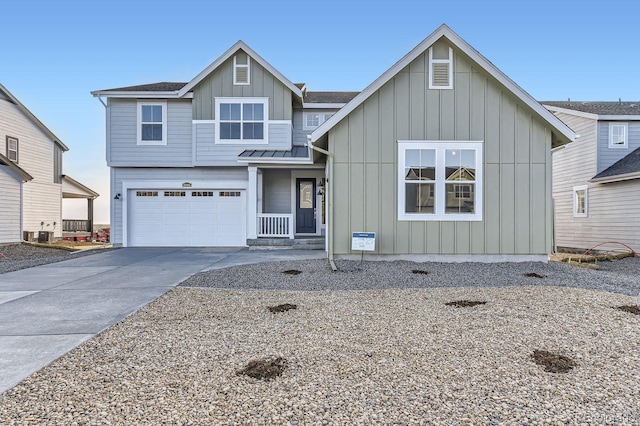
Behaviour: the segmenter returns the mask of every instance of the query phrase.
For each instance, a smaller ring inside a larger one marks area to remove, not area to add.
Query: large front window
[[[217,140],[221,142],[232,143],[242,142],[261,143],[266,142],[265,132],[266,130],[266,120],[268,115],[266,99],[230,98],[223,99],[219,97],[216,101],[216,111],[218,119],[218,136]]]
[[[482,142],[418,141],[399,141],[399,161],[398,216],[399,220],[456,220],[477,221],[482,220]]]
[[[166,102],[146,102],[140,101],[138,104],[138,145],[167,145],[167,106]]]

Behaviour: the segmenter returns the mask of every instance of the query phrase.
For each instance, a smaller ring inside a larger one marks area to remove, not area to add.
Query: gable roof
[[[600,182],[607,181],[611,182],[616,181],[640,178],[640,148],[638,148],[595,176],[590,180],[593,182]]]
[[[592,101],[569,101],[541,101],[541,104],[565,109],[597,115],[636,115],[640,116],[640,101],[632,102],[623,101],[614,102]]]
[[[65,144],[61,142],[59,138],[52,132],[12,94],[0,83],[0,90],[5,94],[9,101],[15,104],[29,119],[55,143],[60,146],[63,151],[68,151],[69,149]]]
[[[20,176],[21,176],[23,181],[26,182],[32,180],[33,178],[32,176],[4,155],[0,154],[0,165],[4,165],[9,167],[13,171]]]
[[[561,120],[556,117],[476,50],[459,36],[445,24],[442,25],[378,78],[345,106],[311,133],[310,138],[312,143],[317,141],[338,123],[395,76],[442,37],[444,37],[459,50],[463,52],[503,85],[551,126],[553,132],[566,142],[575,140],[575,134]]]
[[[62,186],[63,198],[96,198],[100,195],[86,186],[66,175],[62,175]]]
[[[302,93],[301,89],[289,80],[241,40],[239,40],[230,48],[207,67],[183,87],[178,91],[178,96],[182,97],[186,94],[222,64],[239,50],[242,50],[250,56],[255,61],[272,74],[302,100]]]
[[[155,83],[146,84],[107,89],[94,91],[97,92],[145,92],[150,91],[159,92],[177,92],[188,83],[180,82],[157,82]]]

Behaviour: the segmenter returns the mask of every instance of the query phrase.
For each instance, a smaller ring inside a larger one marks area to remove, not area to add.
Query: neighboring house
[[[0,86],[0,191],[0,243],[17,242],[22,240],[24,231],[34,232],[37,237],[38,231],[51,231],[55,237],[59,238],[63,236],[62,199],[67,195],[63,189],[64,183],[62,172],[62,154],[69,149],[56,136],[1,84]]]
[[[329,258],[359,254],[351,249],[352,232],[376,232],[375,255],[456,255],[460,259],[493,260],[545,259],[552,247],[551,148],[573,141],[574,133],[446,26],[442,26],[360,93],[308,92],[304,85],[292,83],[245,44],[240,41],[188,83],[159,83],[91,92],[95,96],[106,99],[107,161],[111,169],[111,208],[112,242],[126,246],[247,246],[264,238],[324,236]]]
[[[559,248],[585,250],[601,243],[613,242],[626,244],[636,251],[640,251],[640,156],[640,102],[616,102],[544,101],[544,105],[577,133],[577,140],[553,152],[553,194],[555,202],[556,240]],[[617,244],[608,244],[598,247],[602,249],[627,249]]]

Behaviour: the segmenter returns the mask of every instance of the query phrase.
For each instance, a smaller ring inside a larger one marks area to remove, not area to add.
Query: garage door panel
[[[246,242],[246,191],[226,191],[216,190],[180,191],[164,190],[134,190],[129,193],[127,246],[244,246]]]

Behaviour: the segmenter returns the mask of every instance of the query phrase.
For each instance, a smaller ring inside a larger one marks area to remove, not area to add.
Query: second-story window
[[[334,114],[331,113],[307,112],[309,113],[305,113],[304,120],[304,130],[312,130],[316,128],[330,118]]]
[[[138,101],[138,145],[167,145],[167,106],[166,102],[150,102]]]
[[[609,123],[609,148],[627,148],[627,139],[628,123]]]
[[[7,158],[12,161],[17,163],[18,161],[18,139],[16,138],[7,136],[6,139],[6,148]]]
[[[268,102],[266,98],[216,98],[216,115],[218,118],[217,142],[222,143],[238,143],[242,142],[251,143],[266,143],[266,122],[268,115]]]

